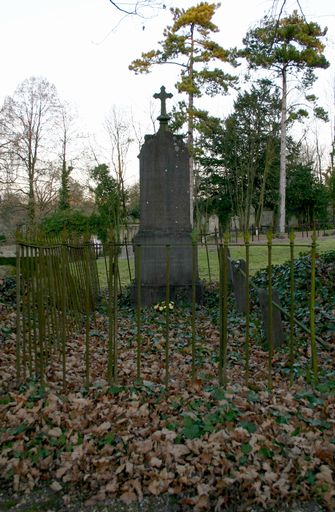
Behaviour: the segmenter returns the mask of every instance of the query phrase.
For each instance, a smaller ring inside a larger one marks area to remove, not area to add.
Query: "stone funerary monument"
[[[134,294],[136,299],[139,277],[141,285],[141,303],[146,306],[165,299],[166,295],[166,283],[167,253],[170,253],[170,294],[171,300],[186,299],[191,300],[192,292],[192,276],[195,271],[197,297],[200,297],[200,286],[198,278],[197,257],[193,258],[192,243],[192,180],[189,161],[189,152],[181,136],[175,135],[169,130],[168,122],[170,118],[166,111],[166,99],[173,96],[162,86],[161,91],[153,96],[161,101],[161,113],[158,119],[160,123],[158,132],[154,135],[146,135],[139,157],[140,163],[140,229],[134,239],[135,251],[135,285]],[[141,270],[138,274],[138,265]]]

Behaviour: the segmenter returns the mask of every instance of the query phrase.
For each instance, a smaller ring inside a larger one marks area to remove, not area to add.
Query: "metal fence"
[[[147,327],[143,321],[144,308],[142,307],[139,264],[143,247],[126,243],[108,243],[103,246],[88,244],[55,243],[34,243],[20,241],[17,245],[16,265],[17,281],[17,336],[16,361],[18,383],[33,377],[44,384],[56,364],[59,378],[65,388],[68,380],[67,359],[70,353],[69,343],[76,339],[81,348],[76,357],[81,357],[80,370],[83,380],[82,384],[89,387],[92,382],[91,362],[98,350],[103,354],[99,366],[100,376],[110,383],[132,384],[143,380],[146,361],[143,339],[148,336]],[[244,373],[247,385],[250,378],[250,358],[253,348],[250,326],[252,310],[251,294],[250,265],[252,248],[265,244],[253,243],[248,232],[239,243],[232,244],[228,235],[210,242],[205,238],[203,244],[193,243],[193,268],[190,300],[187,317],[189,322],[188,352],[190,359],[190,379],[195,382],[198,370],[197,360],[205,342],[199,339],[198,333],[201,322],[196,294],[197,278],[196,255],[200,247],[205,252],[208,269],[208,281],[214,281],[209,255],[211,251],[216,255],[218,268],[217,303],[213,306],[217,313],[216,325],[218,333],[218,343],[212,365],[220,386],[227,384],[227,368],[229,357],[229,313],[231,306],[230,292],[239,275],[243,284],[236,293],[244,296],[241,312],[244,319],[243,337],[244,359],[241,369]],[[328,345],[315,334],[315,274],[317,258],[316,244],[317,240],[315,231],[308,246],[310,251],[309,304],[309,313],[305,323],[295,317],[295,279],[294,262],[298,245],[292,233],[288,242],[276,243],[269,232],[266,239],[267,267],[267,284],[265,298],[265,329],[267,337],[267,386],[272,387],[273,361],[276,346],[276,335],[275,312],[279,311],[287,319],[288,337],[288,358],[291,381],[295,359],[295,331],[298,326],[307,336],[313,382],[318,381],[318,361],[317,344]],[[172,341],[171,318],[175,313],[170,307],[171,295],[170,271],[171,245],[165,245],[165,291],[162,300],[162,314],[156,317],[160,324],[163,342],[160,348],[160,357],[164,371],[162,382],[168,388],[170,383],[170,365]],[[120,357],[120,327],[124,310],[120,305],[120,295],[125,291],[121,286],[121,263],[132,281],[134,277],[131,262],[134,251],[137,256],[137,284],[133,285],[133,296],[128,308],[130,323],[128,345],[121,350],[134,349],[133,367],[130,376],[121,372],[125,359]],[[289,252],[290,272],[289,308],[285,310],[279,303],[272,283],[273,251],[276,246],[287,247]],[[98,259],[102,263],[106,276],[107,289],[106,298],[106,335],[103,339],[101,346],[97,347],[95,327],[95,313],[100,292],[97,264]],[[241,247],[245,256],[245,265],[232,265],[230,251],[235,246]]]
[[[47,368],[54,357],[60,356],[62,360],[62,377],[64,386],[66,381],[66,341],[73,333],[81,330],[86,317],[87,334],[89,317],[95,308],[99,291],[99,282],[97,273],[95,252],[91,244],[85,244],[26,242],[17,243],[16,262],[17,294],[17,336],[16,355],[17,375],[19,381],[24,380],[29,376],[44,382]]]

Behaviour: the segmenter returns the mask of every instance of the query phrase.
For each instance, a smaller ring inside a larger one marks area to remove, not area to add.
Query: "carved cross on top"
[[[161,101],[161,113],[159,117],[158,116],[158,120],[163,121],[168,121],[171,117],[167,115],[166,108],[166,100],[167,98],[171,98],[173,97],[172,93],[167,93],[165,88],[163,85],[160,89],[160,93],[156,93],[152,96],[156,99],[160,99]]]

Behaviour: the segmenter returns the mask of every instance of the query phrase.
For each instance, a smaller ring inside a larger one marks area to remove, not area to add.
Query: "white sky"
[[[153,19],[144,20],[134,17],[128,17],[120,22],[120,15],[108,0],[0,0],[0,37],[1,59],[0,103],[6,95],[11,95],[19,83],[32,75],[43,76],[55,85],[61,98],[75,105],[80,116],[83,130],[96,133],[100,131],[106,115],[114,105],[132,111],[135,121],[141,123],[143,132],[153,132],[150,117],[150,105],[153,93],[158,92],[161,85],[165,85],[168,91],[174,93],[174,100],[178,100],[174,85],[178,71],[178,67],[170,66],[156,67],[148,76],[137,76],[128,70],[128,65],[144,51],[152,49],[161,38],[164,27],[172,21],[168,10],[159,12]],[[272,5],[273,0],[223,0],[214,20],[221,30],[216,37],[223,47],[239,46],[247,30],[257,22]],[[335,50],[335,0],[300,0],[300,4],[308,20],[312,19],[322,26],[328,26],[327,58],[332,64],[331,69],[322,72],[317,92],[324,97],[323,105],[327,108],[332,104],[334,76]],[[215,114],[224,116],[230,108],[227,99],[220,98],[215,101]],[[170,0],[167,4],[185,8],[198,4],[197,0],[184,0],[177,2]],[[136,179],[138,163],[135,157],[129,163],[129,176]],[[299,7],[296,0],[286,0],[288,12]],[[153,107],[158,111],[159,105]]]

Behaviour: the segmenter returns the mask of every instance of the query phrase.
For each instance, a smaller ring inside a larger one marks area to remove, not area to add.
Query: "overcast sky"
[[[0,103],[6,95],[11,95],[19,83],[32,75],[43,76],[55,85],[61,98],[75,104],[80,116],[83,130],[91,132],[99,131],[106,115],[114,105],[132,111],[135,120],[142,124],[144,132],[153,132],[150,117],[150,107],[153,103],[152,96],[164,84],[168,90],[174,93],[173,101],[178,99],[174,87],[178,70],[171,66],[156,67],[148,76],[136,76],[128,70],[129,63],[144,51],[154,48],[161,38],[164,27],[172,21],[168,10],[158,12],[154,18],[145,20],[134,17],[121,18],[120,14],[108,0],[0,0],[0,37],[1,61]],[[273,0],[223,0],[214,20],[221,30],[216,39],[225,47],[239,46],[244,35],[272,6]],[[326,56],[332,63],[331,69],[323,73],[317,91],[324,96],[324,107],[329,108],[333,94],[335,43],[335,0],[300,0],[299,3],[307,19],[316,21],[323,27],[328,25],[327,48]],[[230,107],[226,99],[216,100],[215,107],[217,115],[225,115]],[[199,2],[184,0],[179,2],[167,1],[167,6],[189,7]],[[287,0],[286,4],[289,12],[299,7],[297,1]],[[137,163],[130,162],[130,173],[136,173]],[[159,105],[155,105],[158,114]]]

